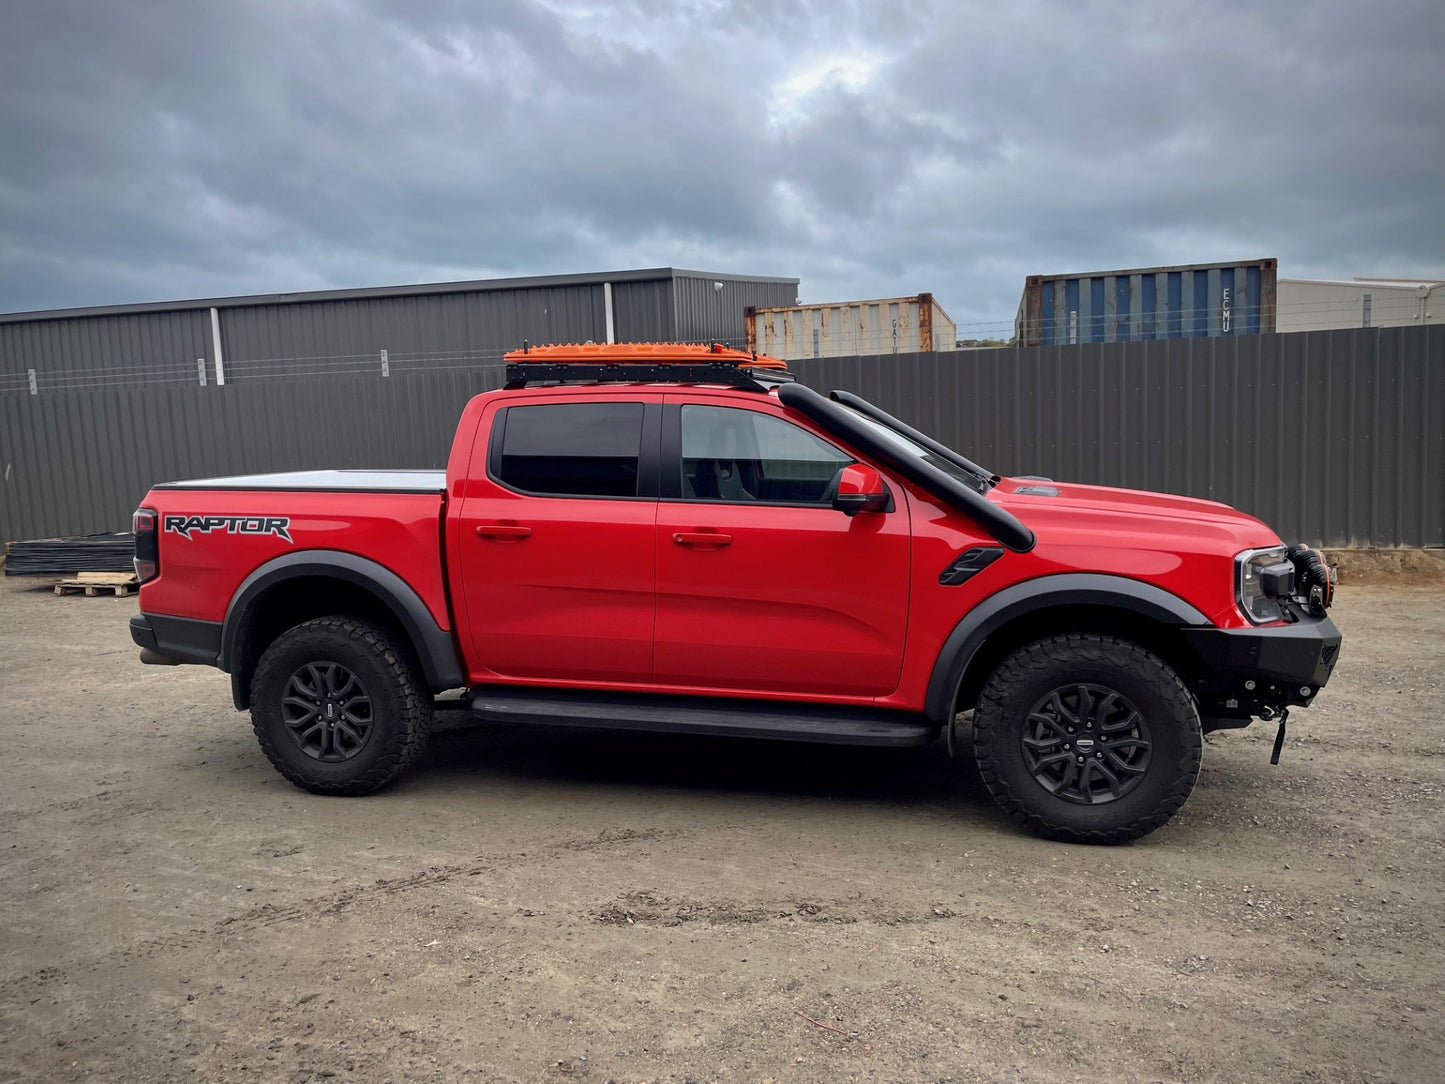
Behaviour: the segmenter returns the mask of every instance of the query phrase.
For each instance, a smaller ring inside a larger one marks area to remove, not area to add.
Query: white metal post
[[[210,312],[215,378],[217,386],[224,386],[225,382],[224,367],[220,326],[218,311],[215,307],[210,307]]]
[[[615,343],[615,334],[612,283],[603,282],[603,289],[606,341],[609,345]]]

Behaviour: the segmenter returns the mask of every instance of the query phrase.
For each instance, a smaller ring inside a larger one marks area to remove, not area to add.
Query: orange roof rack
[[[503,359],[508,363],[582,364],[597,365],[680,363],[685,364],[722,363],[741,368],[787,370],[786,362],[776,358],[726,347],[719,343],[703,344],[653,342],[603,344],[594,343],[529,346],[506,353]]]

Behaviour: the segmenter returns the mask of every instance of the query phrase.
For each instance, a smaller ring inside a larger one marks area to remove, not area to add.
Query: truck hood
[[[1280,542],[1275,532],[1260,520],[1221,502],[1155,492],[1013,477],[1002,478],[989,496],[1027,524],[1040,526],[1073,520],[1123,530],[1135,529],[1153,534],[1187,534],[1200,538],[1213,537],[1226,546],[1251,547],[1276,545]]]

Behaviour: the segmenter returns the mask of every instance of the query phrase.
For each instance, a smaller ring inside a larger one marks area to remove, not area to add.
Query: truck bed
[[[397,576],[421,597],[439,629],[451,629],[442,571],[441,517],[445,506],[446,476],[443,470],[315,470],[167,482],[153,487],[146,501],[159,515],[159,576],[147,585],[142,597],[143,612],[219,624],[243,581],[264,567],[315,563],[322,570],[336,563],[337,554],[360,558]]]

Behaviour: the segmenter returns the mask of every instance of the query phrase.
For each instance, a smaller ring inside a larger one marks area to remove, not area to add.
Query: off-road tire
[[[1117,844],[1133,841],[1166,823],[1185,803],[1198,776],[1202,749],[1201,727],[1196,705],[1175,671],[1156,655],[1134,643],[1105,635],[1073,634],[1046,638],[1017,649],[1000,663],[983,686],[974,716],[973,737],[978,768],[984,783],[999,805],[1022,826],[1045,838],[1064,842]],[[1031,710],[1054,690],[1075,684],[1105,687],[1128,699],[1146,723],[1150,742],[1148,763],[1132,790],[1101,804],[1081,804],[1059,798],[1036,779],[1027,762],[1023,742]]]
[[[416,760],[426,746],[432,723],[432,701],[419,676],[418,666],[409,648],[394,633],[368,620],[334,615],[309,621],[286,631],[268,646],[256,666],[251,689],[253,727],[265,755],[280,773],[297,787],[322,795],[357,796],[372,793],[390,784]],[[293,676],[310,664],[338,664],[356,677],[370,701],[370,729],[359,749],[342,761],[324,761],[307,755],[288,729],[283,714],[283,701]]]

